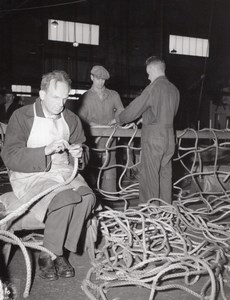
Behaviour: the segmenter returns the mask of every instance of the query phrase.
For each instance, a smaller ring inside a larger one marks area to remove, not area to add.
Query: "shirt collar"
[[[93,96],[97,95],[98,97],[98,94],[94,89],[92,86],[89,90],[90,95]],[[102,98],[106,98],[107,97],[109,93],[108,94],[108,89],[105,87],[103,91],[103,95],[104,97]]]

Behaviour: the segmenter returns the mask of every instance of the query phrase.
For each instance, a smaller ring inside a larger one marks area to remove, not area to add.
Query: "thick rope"
[[[171,206],[160,199],[150,199],[148,203],[141,205],[137,208],[129,209],[126,204],[123,211],[115,211],[107,207],[105,211],[99,212],[100,229],[105,241],[101,249],[97,250],[97,255],[81,287],[89,299],[107,299],[107,291],[111,288],[122,286],[141,286],[150,290],[149,299],[154,299],[156,292],[162,292],[169,289],[181,289],[199,299],[215,300],[219,289],[223,300],[227,299],[224,293],[224,279],[223,275],[230,256],[230,232],[229,223],[225,221],[230,214],[230,192],[223,184],[228,182],[230,175],[230,170],[223,170],[219,168],[218,161],[222,152],[229,151],[229,142],[225,141],[219,142],[217,137],[216,130],[210,129],[201,130],[213,134],[207,145],[201,145],[196,131],[192,129],[186,129],[178,138],[178,151],[176,161],[180,162],[186,174],[173,183],[177,199]],[[124,187],[123,183],[124,175],[129,170],[138,166],[140,161],[135,163],[130,162],[130,151],[134,150],[140,153],[140,148],[135,147],[131,148],[131,142],[135,138],[136,130],[134,125],[134,131],[127,145],[109,147],[109,142],[115,134],[117,127],[113,127],[105,149],[90,149],[94,151],[106,152],[105,158],[99,170],[98,185],[99,192],[108,200],[112,201],[133,199],[138,196],[138,182]],[[109,167],[122,167],[121,175],[118,179],[119,190],[115,193],[107,192],[101,189],[100,184],[103,170],[107,170],[110,150],[126,150],[126,160],[123,165],[114,165]],[[205,178],[214,178],[217,185],[217,190],[205,190],[202,184]],[[193,194],[184,190],[183,185],[187,180],[193,183],[195,190]],[[194,134],[193,142],[187,146],[184,142],[183,136],[188,132]],[[208,160],[209,165],[213,163],[212,167],[204,170],[205,156],[208,152],[212,154],[212,161]],[[202,277],[206,280],[202,288],[198,285]],[[181,284],[176,283],[174,279],[180,279]],[[160,206],[155,204],[159,202]]]
[[[222,279],[218,276],[223,270],[226,263],[225,251],[218,243],[218,238],[212,241],[206,240],[201,227],[199,234],[201,238],[199,242],[197,239],[192,240],[186,233],[189,228],[172,207],[160,208],[150,203],[138,211],[129,209],[124,212],[110,210],[101,212],[99,214],[102,233],[105,239],[104,245],[98,252],[97,258],[87,277],[84,281],[82,287],[90,299],[94,299],[94,293],[100,293],[101,298],[106,299],[106,290],[112,287],[117,287],[127,285],[135,285],[144,286],[150,290],[150,295],[149,299],[153,299],[156,292],[164,291],[172,288],[181,289],[193,295],[199,299],[205,299],[202,297],[207,297],[207,299],[214,300],[216,296],[216,287],[217,281]],[[201,290],[200,294],[192,290],[191,286],[195,285],[204,274],[207,278],[207,286],[209,286],[209,295],[202,295],[206,292]],[[172,281],[177,278],[184,278],[184,283],[180,284],[176,284]],[[164,216],[165,211],[167,214],[171,208],[171,217],[166,220]],[[179,234],[174,224],[178,223],[183,234]],[[90,278],[97,278],[96,282],[93,280]],[[154,217],[157,212],[158,218]],[[162,282],[167,282],[167,284],[162,284]],[[168,283],[169,279],[173,282]],[[230,235],[227,240],[230,241]]]

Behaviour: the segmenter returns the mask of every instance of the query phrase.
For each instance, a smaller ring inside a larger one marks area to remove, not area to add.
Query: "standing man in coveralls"
[[[1,154],[4,162],[10,173],[10,182],[18,201],[23,204],[42,192],[55,185],[64,183],[73,173],[73,166],[70,161],[82,157],[82,143],[86,141],[80,120],[75,114],[64,107],[69,94],[71,81],[68,75],[63,71],[54,71],[43,75],[39,96],[34,104],[24,106],[14,112],[7,126],[5,142]],[[54,192],[53,197],[46,196],[37,202],[30,210],[32,217],[45,224],[43,246],[55,254],[57,258],[53,261],[46,252],[41,252],[38,260],[41,278],[48,280],[55,280],[62,276],[66,278],[75,276],[74,269],[69,262],[66,256],[66,251],[76,252],[80,236],[85,223],[88,219],[95,204],[95,196],[81,175],[77,175],[65,190]]]
[[[109,79],[110,75],[108,71],[102,66],[97,65],[92,68],[90,73],[90,77],[92,81],[92,85],[90,89],[82,96],[81,102],[81,106],[78,112],[78,114],[83,121],[90,126],[99,126],[104,125],[109,126],[114,119],[117,114],[121,112],[124,108],[119,95],[116,91],[109,89],[105,87],[105,81]],[[103,174],[101,186],[102,190],[112,192],[116,192],[116,168],[114,167],[104,171]],[[109,152],[110,158],[109,156],[108,166],[116,165],[116,152],[117,151],[113,150]],[[105,149],[108,139],[108,138],[102,137],[96,144],[97,149]],[[116,146],[116,139],[112,138],[109,146],[112,147]],[[98,153],[98,156],[102,156],[100,160],[104,158],[102,153]]]
[[[175,138],[173,126],[173,121],[178,109],[180,96],[178,89],[165,77],[165,62],[161,59],[155,56],[151,56],[146,61],[146,70],[150,84],[143,90],[142,94],[133,100],[115,119],[118,124],[128,123],[133,121],[142,116],[142,125],[141,140],[142,150],[139,185],[139,192],[140,202],[144,203],[153,198],[159,198],[170,204],[172,201],[172,167],[171,160],[175,150]]]

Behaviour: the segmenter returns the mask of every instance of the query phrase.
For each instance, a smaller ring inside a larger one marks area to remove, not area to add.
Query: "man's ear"
[[[91,80],[92,81],[93,81],[93,77],[95,77],[91,74],[90,76]]]
[[[43,101],[45,97],[46,92],[44,90],[40,90],[39,93],[40,99]]]

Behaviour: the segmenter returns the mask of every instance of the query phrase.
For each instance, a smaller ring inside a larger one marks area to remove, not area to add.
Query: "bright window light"
[[[208,39],[195,38],[191,37],[172,35],[170,35],[169,40],[169,52],[172,54],[177,54],[195,56],[204,57],[208,57],[209,55],[209,43]]]
[[[69,95],[81,94],[81,95],[85,93],[87,90],[79,89],[71,89]]]
[[[83,23],[78,23],[59,20],[49,19],[48,22],[48,39],[52,41],[69,42],[73,44],[82,44],[95,45],[99,45],[99,25],[95,25]]]
[[[31,93],[31,86],[27,85],[11,85],[11,88],[12,92],[27,93]]]
[[[71,89],[69,95],[68,100],[78,100],[80,96],[78,96],[83,94],[88,90],[78,89]]]

